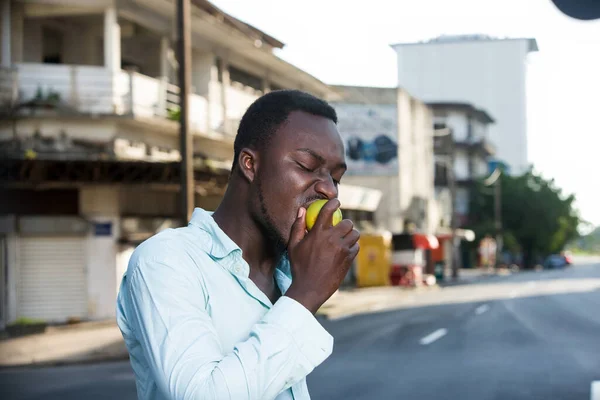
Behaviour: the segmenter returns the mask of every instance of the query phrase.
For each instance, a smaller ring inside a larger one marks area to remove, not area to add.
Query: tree
[[[582,236],[576,240],[570,243],[568,247],[575,252],[581,253],[585,253],[600,254],[600,226],[595,228],[592,232]]]
[[[572,195],[564,196],[561,189],[556,186],[554,180],[547,180],[531,170],[520,176],[501,175],[502,194],[501,198],[502,210],[501,216],[505,249],[514,253],[522,252],[525,266],[530,267],[547,255],[559,252],[570,242],[579,236],[577,229],[581,221],[577,211],[574,207],[575,197]],[[487,233],[494,234],[494,201],[493,188],[487,187],[481,182],[475,182],[471,195],[470,214],[471,229],[480,237]]]

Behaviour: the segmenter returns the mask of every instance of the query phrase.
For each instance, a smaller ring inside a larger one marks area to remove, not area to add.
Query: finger
[[[354,260],[357,256],[358,252],[359,254],[360,247],[358,243],[355,243],[350,249],[346,257],[346,261],[344,264],[348,267],[345,269],[349,270],[351,267]]]
[[[357,229],[352,229],[343,239],[343,244],[351,248],[357,243],[360,238],[360,234]]]
[[[294,248],[304,237],[306,232],[306,220],[305,222],[306,211],[304,207],[300,207],[296,219],[293,224],[291,229],[290,236],[288,244],[288,249]]]
[[[346,220],[343,220],[334,227],[334,230],[335,234],[342,238],[348,235],[353,230],[354,226],[353,222],[348,219],[344,219]]]
[[[318,215],[315,224],[315,226],[321,229],[325,229],[332,226],[333,216],[334,212],[341,206],[339,200],[334,198],[335,199],[331,199],[323,206]]]
[[[356,257],[360,250],[360,246],[358,242],[357,242],[350,248],[349,255],[349,259],[352,260]]]

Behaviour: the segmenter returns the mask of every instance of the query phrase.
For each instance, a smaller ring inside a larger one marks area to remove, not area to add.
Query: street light
[[[456,234],[458,227],[458,222],[456,216],[456,178],[454,172],[454,142],[451,128],[434,129],[434,139],[439,138],[442,149],[437,149],[446,154],[444,155],[435,154],[435,162],[446,166],[446,177],[451,199],[451,209],[450,226],[452,234],[451,263],[452,278],[456,280],[459,276],[459,262],[458,258],[459,252],[458,247],[459,241]]]

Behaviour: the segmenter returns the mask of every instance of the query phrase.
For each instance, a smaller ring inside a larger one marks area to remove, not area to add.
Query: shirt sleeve
[[[189,399],[245,400],[272,399],[305,377],[331,354],[334,340],[306,308],[291,298],[282,296],[266,314],[252,328],[248,339],[235,345],[233,351],[227,354],[223,351],[217,332],[206,309],[207,299],[200,277],[182,273],[181,268],[162,261],[139,259],[137,267],[127,279],[127,294],[130,311],[128,321],[140,343],[159,388],[167,397],[178,400]]]

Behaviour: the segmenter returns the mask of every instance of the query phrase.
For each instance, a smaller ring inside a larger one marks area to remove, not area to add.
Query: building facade
[[[433,117],[430,109],[423,103],[411,96],[404,89],[343,86],[333,86],[340,98],[332,103],[338,114],[338,128],[345,142],[349,169],[341,183],[376,189],[383,193],[375,215],[376,224],[392,232],[404,232],[409,224],[414,224],[417,230],[424,233],[434,233],[439,223],[439,210],[434,198]]]
[[[496,157],[510,166],[512,173],[520,173],[528,169],[526,87],[527,55],[538,50],[535,39],[498,39],[485,36],[444,36],[425,42],[396,44],[392,46],[397,53],[398,67],[398,84],[420,99],[426,102],[457,102],[473,104],[484,109],[495,117],[496,123],[490,127],[490,139],[497,147]]]
[[[156,0],[83,0],[71,3],[35,0],[27,1],[3,1],[1,10],[0,129],[0,251],[3,280],[0,309],[0,326],[22,317],[61,323],[68,320],[112,318],[118,286],[134,247],[152,234],[167,228],[179,226],[179,163],[177,62],[173,53],[175,1]],[[328,99],[335,94],[326,84],[274,55],[274,50],[283,46],[278,40],[219,10],[207,1],[192,1],[192,93],[190,97],[191,128],[193,135],[196,206],[214,210],[225,189],[233,155],[233,142],[239,121],[248,106],[265,91],[284,88],[301,89]],[[356,199],[359,207],[371,207]]]
[[[470,194],[470,190],[476,180],[488,176],[489,164],[496,152],[496,148],[489,138],[489,131],[494,122],[493,118],[485,111],[470,104],[446,102],[447,103],[427,103],[433,112],[434,128],[436,132],[443,132],[448,134],[436,137],[435,155],[436,163],[436,176],[435,183],[436,189],[440,195],[449,187],[449,173],[448,168],[452,168],[452,178],[455,184],[454,197],[454,211],[459,227],[468,224]]]

